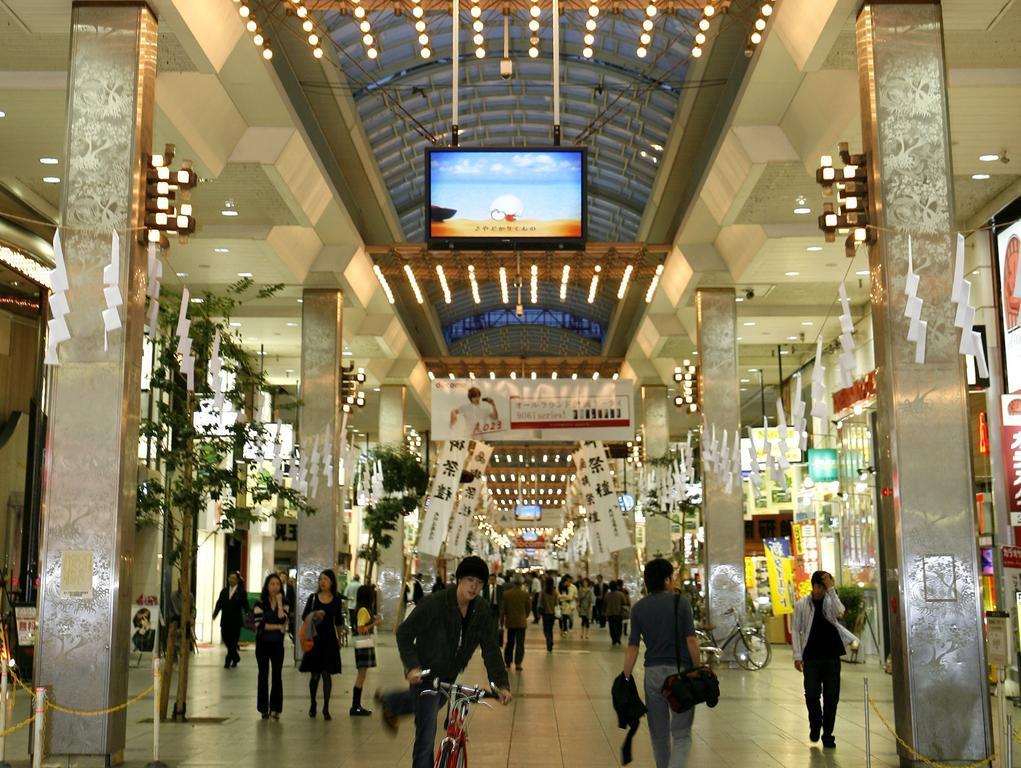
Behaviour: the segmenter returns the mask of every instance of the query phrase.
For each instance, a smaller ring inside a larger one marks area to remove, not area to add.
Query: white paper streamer
[[[224,386],[222,379],[222,357],[220,353],[221,341],[221,330],[218,326],[215,330],[211,353],[208,365],[208,382],[214,394],[213,405],[214,409],[218,411],[222,410],[225,398]]]
[[[839,287],[839,295],[842,311],[839,318],[841,329],[840,339],[841,351],[839,360],[841,387],[850,387],[854,381],[856,369],[854,351],[853,333],[854,329],[850,309],[848,296],[845,285],[842,281]]]
[[[190,336],[190,321],[187,317],[187,311],[190,300],[190,294],[187,288],[183,288],[176,333],[178,337],[177,354],[181,356],[180,370],[186,375],[187,383],[187,388],[189,392],[194,390],[194,372],[195,358],[191,351],[192,343]]]
[[[149,243],[147,250],[148,281],[146,294],[149,299],[149,304],[147,312],[148,328],[150,337],[155,338],[157,330],[157,325],[159,310],[159,300],[163,270],[162,263],[157,254],[157,247],[155,243]]]
[[[990,375],[980,333],[974,330],[975,308],[970,305],[971,283],[964,278],[965,242],[964,236],[958,232],[955,260],[954,275],[955,280],[950,300],[957,305],[954,323],[962,332],[959,348],[959,354],[974,356],[979,376],[986,378]]]
[[[759,469],[755,446],[751,427],[748,427],[748,433],[747,454],[750,466],[749,477],[753,492],[756,497],[761,495],[762,478]]]
[[[111,262],[103,269],[104,295],[106,303],[106,309],[101,313],[104,325],[104,351],[108,350],[108,337],[111,332],[121,329],[122,325],[119,308],[123,303],[120,287],[120,258],[121,252],[119,235],[114,229],[111,233]]]
[[[914,271],[913,258],[912,238],[908,234],[908,265],[905,283],[905,294],[907,298],[904,314],[910,321],[907,340],[915,343],[916,347],[915,364],[924,364],[927,332],[927,321],[921,320],[923,300],[917,296],[920,280],[919,275]]]
[[[827,400],[828,394],[825,383],[825,367],[822,362],[822,339],[821,334],[817,341],[815,361],[813,372],[811,396],[812,400],[812,408],[811,413],[814,418],[828,419],[829,409]]]
[[[48,301],[52,316],[48,323],[47,343],[45,353],[44,364],[50,366],[59,365],[58,347],[60,343],[69,340],[71,336],[66,318],[70,311],[67,295],[69,285],[60,237],[59,228],[54,235],[53,248],[55,267],[50,272],[51,293]]]
[[[794,390],[791,414],[792,426],[795,431],[795,435],[799,448],[803,453],[807,448],[807,419],[805,415],[805,403],[803,399],[801,373],[794,373]]]

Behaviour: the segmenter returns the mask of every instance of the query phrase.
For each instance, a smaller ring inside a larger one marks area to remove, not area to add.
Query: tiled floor
[[[385,734],[378,715],[354,720],[347,715],[354,675],[352,649],[343,649],[345,672],[334,681],[333,722],[308,719],[307,676],[285,667],[285,706],[281,721],[261,721],[255,708],[255,659],[251,650],[244,652],[239,668],[224,671],[220,649],[203,649],[194,660],[188,713],[193,717],[226,717],[218,724],[163,724],[161,758],[175,768],[219,768],[230,766],[337,768],[409,766],[413,723],[404,723],[397,739]],[[624,731],[618,729],[610,698],[610,684],[622,665],[622,651],[610,649],[605,631],[596,630],[590,640],[558,641],[554,654],[546,655],[540,627],[529,626],[523,672],[511,672],[514,701],[509,707],[479,708],[470,728],[472,768],[577,768],[619,765]],[[690,767],[814,768],[824,766],[865,767],[862,680],[867,674],[874,697],[888,716],[893,712],[890,678],[873,665],[844,665],[836,751],[824,751],[809,743],[799,674],[793,668],[788,647],[776,646],[772,665],[761,673],[726,669],[721,672],[722,699],[716,709],[698,708]],[[151,715],[151,702],[144,701],[130,707],[126,764],[140,767],[151,758],[151,725],[140,722]],[[402,676],[392,638],[382,638],[378,652],[380,667],[370,672],[366,687],[369,708],[375,687],[399,685]],[[880,723],[872,719],[872,765],[881,768],[897,765],[893,742]],[[635,739],[634,767],[641,768],[654,765],[644,724]],[[8,742],[8,759],[17,765],[27,762],[27,738],[23,730]],[[461,679],[474,684],[487,680],[477,655]],[[145,665],[131,672],[130,691],[140,691],[149,684]],[[19,696],[15,717],[27,712],[26,696]]]

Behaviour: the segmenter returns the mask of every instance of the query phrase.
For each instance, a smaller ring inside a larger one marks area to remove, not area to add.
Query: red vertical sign
[[[1011,525],[1021,525],[1016,515],[1021,515],[1021,426],[1002,426],[1001,431],[1001,437],[1003,457],[1005,472],[1006,493],[1009,510],[1011,514]]]

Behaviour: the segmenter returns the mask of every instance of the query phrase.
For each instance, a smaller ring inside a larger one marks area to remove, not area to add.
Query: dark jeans
[[[236,665],[240,660],[238,649],[240,633],[240,626],[236,627],[226,626],[221,626],[221,637],[227,649],[225,661],[225,666]]]
[[[388,713],[399,715],[407,715],[414,714],[416,731],[412,757],[412,768],[433,768],[435,759],[434,750],[438,712],[444,701],[443,696],[420,694],[429,688],[425,683],[410,686],[407,690],[401,689],[386,692],[383,696],[383,704]]]
[[[810,728],[821,728],[824,736],[832,736],[839,697],[841,660],[838,658],[807,660],[803,662],[805,699],[809,715]],[[820,695],[823,703],[820,708]]]
[[[594,600],[593,613],[593,621],[598,622],[601,627],[604,627],[606,623],[605,617],[603,615],[602,598],[598,598]]]
[[[606,618],[609,624],[609,628],[612,645],[619,645],[621,642],[623,627],[623,619],[619,616],[611,616]]]
[[[269,712],[281,712],[283,699],[282,684],[282,668],[284,656],[284,646],[282,639],[278,642],[272,642],[256,641],[256,657],[258,666],[257,707],[259,712],[265,714]],[[269,677],[272,667],[272,686],[271,691]]]
[[[540,594],[532,594],[532,605],[533,623],[538,623],[540,619]]]
[[[552,652],[553,646],[553,628],[557,619],[554,614],[542,614],[543,630],[546,641],[547,650]]]
[[[505,663],[509,668],[512,662],[512,653],[515,666],[521,666],[525,649],[524,643],[526,628],[522,628],[506,628],[507,639],[504,651],[504,657]]]

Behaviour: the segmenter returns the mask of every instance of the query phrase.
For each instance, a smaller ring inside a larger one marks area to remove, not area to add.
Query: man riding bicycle
[[[396,731],[398,715],[415,714],[416,734],[412,757],[412,768],[432,768],[438,708],[442,705],[440,697],[421,695],[431,684],[422,678],[425,669],[429,677],[450,683],[464,670],[479,645],[490,681],[497,686],[501,703],[506,705],[512,700],[507,672],[499,648],[496,624],[489,606],[480,597],[489,575],[487,564],[476,555],[461,560],[456,572],[457,586],[427,595],[397,629],[397,644],[410,690],[389,691],[382,695],[383,716],[387,726]]]

